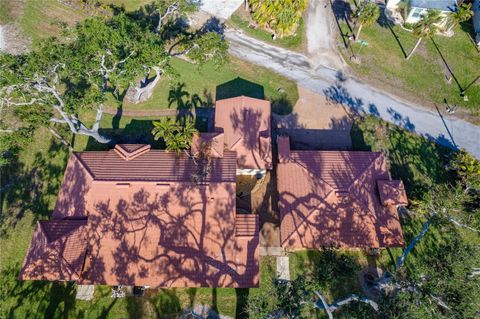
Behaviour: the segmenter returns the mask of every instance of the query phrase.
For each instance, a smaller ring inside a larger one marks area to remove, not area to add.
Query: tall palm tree
[[[406,60],[409,60],[420,44],[423,39],[429,37],[433,37],[437,33],[438,29],[438,24],[441,22],[442,18],[438,10],[428,10],[427,14],[422,17],[413,27],[413,33],[418,39],[414,47],[408,55],[407,54]]]
[[[378,6],[374,3],[370,2],[358,8],[356,14],[355,14],[358,18],[358,20],[359,26],[357,34],[353,36],[355,39],[359,39],[359,36],[363,26],[368,26],[372,25],[377,21],[380,16],[380,10]]]
[[[449,27],[448,31],[450,31],[455,27],[461,23],[467,21],[473,17],[474,13],[471,9],[472,4],[470,3],[466,4],[464,3],[457,7],[455,11],[449,14],[448,19],[448,23]]]

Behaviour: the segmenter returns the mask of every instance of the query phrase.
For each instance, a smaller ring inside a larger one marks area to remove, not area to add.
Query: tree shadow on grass
[[[221,84],[216,87],[216,100],[226,99],[229,98],[241,96],[246,96],[259,99],[265,99],[263,86],[239,77],[225,83]]]
[[[408,57],[407,56],[407,53],[404,48],[400,40],[400,38],[396,33],[393,28],[394,27],[394,23],[390,20],[387,17],[384,10],[380,10],[380,16],[378,20],[377,21],[380,26],[386,28],[388,28],[392,35],[396,41],[402,53],[404,58]]]
[[[33,157],[33,161],[30,168],[18,160],[18,159],[2,169],[2,186],[11,184],[2,194],[0,206],[7,209],[0,211],[0,235],[5,235],[5,230],[14,228],[28,210],[34,215],[33,223],[40,219],[44,219],[50,215],[50,205],[57,195],[60,185],[67,159],[68,151],[65,146],[56,140],[51,139],[47,152],[36,152]]]

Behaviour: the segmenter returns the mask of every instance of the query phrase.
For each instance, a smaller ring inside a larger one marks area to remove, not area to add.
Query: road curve
[[[268,44],[250,37],[238,30],[228,29],[225,33],[225,37],[230,43],[229,53],[239,58],[270,69],[295,81],[300,85],[318,93],[326,95],[331,100],[342,103],[360,114],[371,114],[428,138],[436,141],[440,144],[453,148],[464,148],[480,160],[480,127],[460,119],[442,114],[442,110],[434,111],[412,104],[351,77],[343,75],[336,70],[322,65],[313,65],[305,55]]]

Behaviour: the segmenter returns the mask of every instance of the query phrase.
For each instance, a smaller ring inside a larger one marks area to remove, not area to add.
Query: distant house
[[[277,141],[279,161],[277,168],[277,181],[279,196],[279,204],[281,227],[281,244],[286,250],[317,249],[324,247],[367,248],[402,247],[404,243],[397,207],[408,203],[402,181],[391,180],[385,156],[381,153],[375,152],[340,151],[309,151],[291,150],[288,136],[279,136]]]
[[[474,11],[473,21],[475,36],[475,44],[476,42],[477,46],[480,46],[480,0],[475,0],[472,7],[473,13]]]
[[[80,284],[122,285],[137,286],[172,287],[257,287],[259,278],[258,249],[258,215],[236,214],[236,153],[225,149],[221,157],[212,158],[210,173],[199,183],[195,182],[194,176],[199,168],[192,158],[161,150],[150,149],[150,145],[122,144],[108,151],[75,152],[70,155],[59,195],[51,219],[38,221],[19,278],[26,280],[75,281]]]
[[[393,0],[389,0],[387,3],[386,8],[390,10],[397,10],[401,6],[406,9],[406,13],[404,19],[404,23],[414,24],[420,20],[422,16],[426,14],[430,10],[436,10],[440,11],[443,16],[446,17],[452,12],[455,11],[455,7],[457,6],[457,0]],[[440,26],[442,27],[446,25],[447,19],[444,19]]]

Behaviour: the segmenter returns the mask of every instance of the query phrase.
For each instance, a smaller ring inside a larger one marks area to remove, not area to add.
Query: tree
[[[462,3],[461,5],[457,6],[455,11],[450,13],[448,16],[448,23],[449,27],[448,31],[450,31],[455,27],[461,23],[467,21],[473,17],[474,13],[471,9],[472,4],[470,3]]]
[[[128,88],[133,87],[137,79],[154,70],[157,78],[145,84],[152,89],[159,79],[161,74],[176,74],[169,60],[175,56],[183,56],[194,63],[203,64],[210,60],[222,64],[226,59],[228,46],[221,36],[207,30],[196,31],[166,32],[173,27],[167,22],[183,15],[182,11],[190,2],[160,1],[158,8],[166,10],[160,17],[158,11],[142,14],[131,14],[120,11],[109,17],[96,17],[85,20],[72,29],[65,30],[63,38],[53,38],[45,42],[30,53],[20,56],[0,55],[0,133],[2,141],[11,141],[16,139],[3,137],[7,135],[31,136],[33,131],[40,126],[66,125],[73,134],[87,135],[100,143],[109,143],[112,139],[99,131],[105,103],[110,93],[117,99],[118,103],[122,103],[123,94]],[[2,142],[0,152],[3,156],[9,152],[3,147],[12,146],[11,142]],[[159,34],[156,29],[159,22],[166,23],[161,25]],[[92,110],[95,114],[93,121],[84,119],[91,118]],[[174,5],[175,10],[167,8]]]
[[[357,12],[355,14],[358,18],[359,27],[356,35],[354,35],[354,38],[358,40],[363,26],[369,26],[374,24],[378,19],[380,15],[380,10],[376,3],[370,2],[369,2],[364,5],[358,8]]]
[[[272,32],[275,36],[282,37],[295,34],[298,25],[307,6],[307,0],[250,0],[250,7],[253,20],[262,27]]]
[[[462,181],[465,186],[465,191],[467,192],[472,189],[480,192],[480,161],[475,158],[474,156],[463,150],[455,154],[454,158],[449,167],[458,174]]]
[[[193,136],[197,131],[194,126],[193,121],[186,121],[184,126],[180,125],[171,118],[165,118],[162,120],[153,122],[154,128],[152,129],[152,133],[155,139],[163,138],[166,145],[166,150],[175,152],[178,155],[183,151],[190,149],[191,144]]]
[[[433,37],[437,33],[438,29],[438,25],[441,21],[441,16],[439,10],[428,10],[427,14],[422,17],[413,27],[413,33],[418,39],[414,47],[408,55],[407,54],[406,60],[409,60],[420,44],[423,39],[429,37]]]

